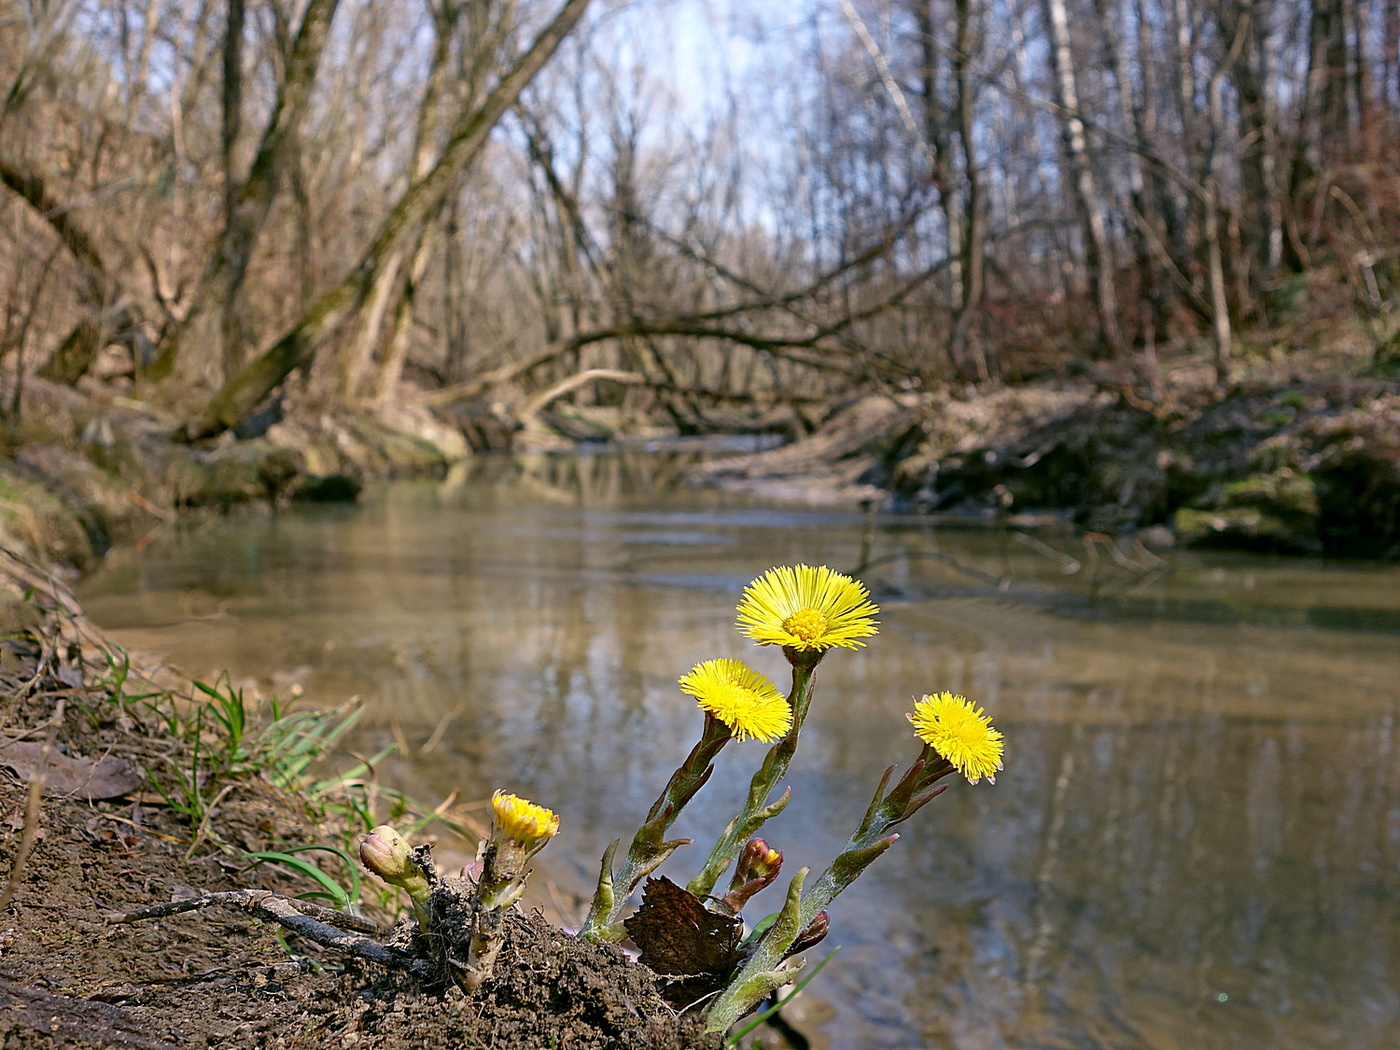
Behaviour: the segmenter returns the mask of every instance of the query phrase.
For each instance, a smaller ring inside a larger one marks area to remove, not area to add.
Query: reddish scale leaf
[[[640,950],[640,961],[664,978],[673,978],[660,993],[673,1007],[683,1008],[722,988],[736,967],[742,926],[738,918],[715,913],[705,908],[702,900],[664,877],[648,879],[644,889],[641,907],[623,925]]]

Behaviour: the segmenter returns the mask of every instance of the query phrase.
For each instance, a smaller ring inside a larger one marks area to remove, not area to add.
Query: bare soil
[[[136,705],[117,705],[98,681],[107,666],[71,598],[24,559],[0,550],[0,888],[0,966],[0,1048],[341,1047],[392,1048],[478,1047],[505,1050],[721,1047],[721,1037],[703,1034],[697,1017],[677,1013],[656,994],[655,975],[614,948],[586,944],[532,915],[513,915],[495,978],[475,996],[426,994],[412,979],[281,936],[280,928],[230,910],[217,909],[131,924],[112,924],[110,914],[195,894],[254,887],[296,893],[270,867],[250,868],[241,854],[301,842],[334,842],[336,829],[314,824],[305,805],[254,775],[233,782],[204,828],[196,828],[152,790],[146,773],[182,760],[181,746]],[[63,756],[62,770],[38,762],[35,743]],[[33,781],[44,770],[49,787],[36,796]]]

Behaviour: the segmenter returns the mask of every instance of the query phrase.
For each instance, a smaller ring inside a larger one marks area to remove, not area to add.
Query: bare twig
[[[26,800],[23,831],[15,852],[10,873],[3,890],[0,890],[0,913],[8,907],[22,881],[25,865],[38,836],[43,794],[49,757],[52,752],[65,712],[66,700],[60,698],[49,721],[49,731],[35,769],[31,776]]]
[[[379,943],[368,937],[341,929],[305,914],[311,910],[328,919],[330,910],[297,902],[267,890],[246,889],[213,893],[123,913],[112,913],[107,916],[109,922],[122,924],[169,916],[213,906],[227,906],[239,908],[276,923],[325,948],[427,979],[433,977],[433,966],[428,961]],[[334,921],[339,925],[364,922],[336,911]]]

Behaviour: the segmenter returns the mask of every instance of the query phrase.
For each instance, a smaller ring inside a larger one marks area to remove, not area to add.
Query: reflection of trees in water
[[[1393,808],[1400,781],[1393,755],[1400,742],[1393,716],[1331,724],[1324,718],[1261,721],[1220,715],[1124,725],[1017,725],[1007,730],[1015,746],[993,804],[976,805],[975,825],[960,834],[943,823],[910,861],[931,887],[962,887],[974,903],[945,910],[936,891],[920,912],[921,944],[937,955],[914,961],[925,1036],[937,1046],[1075,1045],[1311,1048],[1344,1032],[1356,1046],[1382,1047],[1397,1022],[1390,991],[1400,933],[1400,904],[1383,890],[1398,863]]]
[[[658,455],[646,452],[612,452],[599,455],[560,455],[540,454],[517,456],[514,461],[519,470],[517,479],[528,484],[532,490],[562,500],[589,503],[603,502],[624,497],[662,493],[684,484],[688,468],[703,457],[699,454]]]

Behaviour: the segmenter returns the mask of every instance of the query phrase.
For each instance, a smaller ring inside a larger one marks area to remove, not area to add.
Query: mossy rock
[[[934,509],[992,507],[1007,499],[1013,510],[1064,509],[1072,512],[1077,523],[1092,530],[1140,527],[1162,521],[1169,508],[1170,477],[1163,466],[1171,460],[1164,423],[1142,409],[1121,401],[1110,404],[1086,403],[1019,436],[1010,443],[952,454],[936,464]]]
[[[85,568],[100,551],[94,547],[94,538],[78,513],[48,487],[17,475],[13,462],[0,461],[0,542],[17,547],[42,562],[54,562]]]
[[[275,501],[285,493],[294,490],[305,473],[305,457],[297,450],[258,439],[249,442],[230,444],[207,454],[186,454],[179,470],[176,501],[183,506],[228,508],[239,504],[264,500]]]
[[[1318,513],[1318,497],[1312,477],[1289,471],[1280,471],[1273,473],[1252,475],[1224,486],[1217,506],[1221,509],[1253,507],[1260,508],[1277,515],[1313,521]]]
[[[261,470],[263,458],[259,449],[246,446],[230,446],[204,459],[197,466],[198,481],[192,489],[180,494],[179,500],[182,505],[196,507],[201,506],[228,507],[266,497],[267,489]]]
[[[1228,547],[1270,551],[1315,552],[1323,547],[1318,536],[1319,503],[1314,481],[1309,477],[1288,470],[1269,474],[1257,474],[1224,484],[1210,507],[1178,508],[1173,519],[1180,542],[1190,546]]]
[[[446,459],[441,450],[427,440],[386,426],[367,416],[347,413],[337,419],[355,447],[347,449],[345,441],[341,443],[342,450],[366,473],[390,477],[408,477],[438,474],[446,469]]]
[[[1175,514],[1174,524],[1179,540],[1183,545],[1198,547],[1216,547],[1265,551],[1283,551],[1301,553],[1319,551],[1321,545],[1314,537],[1301,534],[1281,519],[1258,507],[1237,507],[1221,510],[1202,510],[1181,507]]]

